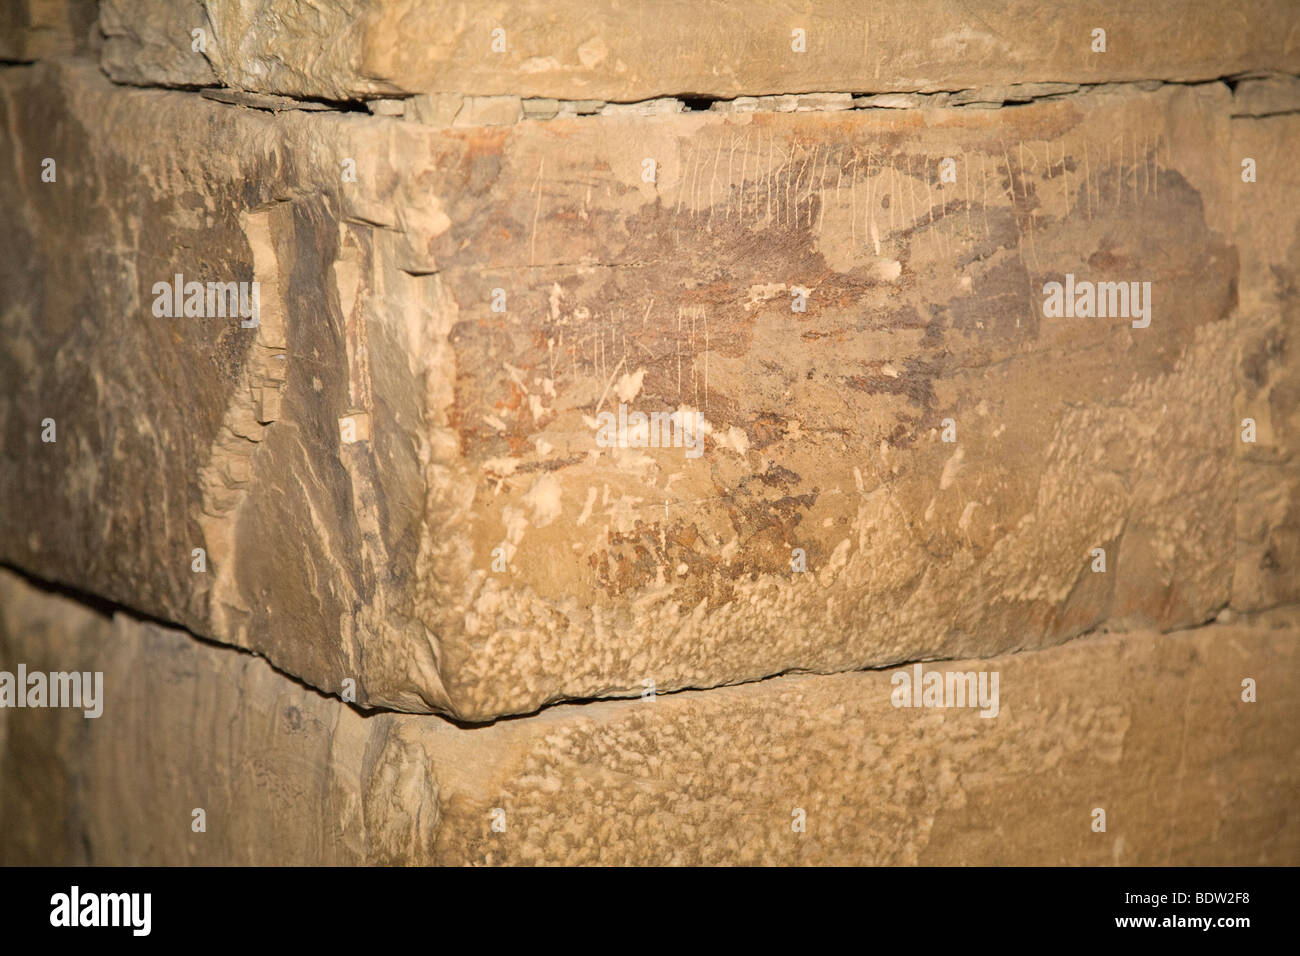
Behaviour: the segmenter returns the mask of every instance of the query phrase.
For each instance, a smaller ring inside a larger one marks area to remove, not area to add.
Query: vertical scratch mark
[[[781,181],[787,158],[784,143],[780,160],[776,165],[772,174],[774,199],[773,212],[773,224],[780,227],[782,220]]]
[[[1112,166],[1111,157],[1111,140],[1108,139],[1106,145],[1106,158],[1105,169],[1110,170]],[[1100,208],[1103,202],[1101,192],[1102,172],[1099,170],[1098,187],[1098,204]]]
[[[892,156],[889,168],[890,186],[889,204],[890,216],[890,232],[891,238],[895,231],[895,208],[898,204],[897,177],[893,163]]]
[[[1041,271],[1041,266],[1036,250],[1036,232],[1035,227],[1037,210],[1029,208],[1029,240],[1031,253],[1033,257],[1036,271]],[[1024,144],[1021,140],[1020,147],[1020,161],[1022,173],[1022,192],[1027,204],[1027,189],[1024,159]],[[1032,171],[1036,171],[1038,166],[1036,155],[1031,145],[1030,154],[1033,161]]]
[[[677,365],[677,391],[679,405],[682,399],[681,378],[681,345],[682,315],[680,307],[677,314],[677,333],[675,337],[675,345]]]
[[[825,173],[832,147],[828,145],[826,154],[823,158],[820,175],[816,170],[816,164],[814,160],[814,173],[810,181],[809,198],[809,225],[812,225],[813,212],[814,206],[813,199],[816,198],[817,222],[817,235],[821,234],[824,218],[826,204],[824,198]]]
[[[843,167],[842,152],[837,155],[837,167],[838,171],[835,195],[835,206],[838,213],[840,202],[840,191],[843,175]]]
[[[1004,161],[1006,165],[1008,180],[1008,191],[1012,206],[1013,214],[1017,213],[1017,199],[1015,193],[1014,175],[1009,160],[1009,154],[1004,144],[1003,144]],[[1018,214],[1016,218],[1018,222]]]
[[[907,181],[912,215],[911,222],[913,229],[919,228],[919,218],[917,211],[915,193],[915,183],[912,172],[911,163],[910,153],[907,157]]]
[[[1149,150],[1149,131],[1144,129],[1143,135],[1142,158],[1143,190],[1143,196],[1150,196]]]
[[[1159,157],[1160,145],[1162,138],[1162,134],[1158,134],[1156,145],[1153,155],[1153,162],[1155,171],[1154,184],[1154,197],[1158,202],[1158,189],[1160,174],[1160,166]]]
[[[809,178],[806,198],[808,209],[808,226],[812,226],[813,215],[814,197],[820,190],[821,181],[818,176],[817,161],[822,149],[820,143],[815,150],[812,165],[812,173]],[[823,169],[825,163],[823,158]],[[827,149],[829,155],[829,146]]]
[[[767,197],[767,215],[770,225],[772,216],[771,193],[771,181],[773,154],[773,135],[769,133],[769,148],[768,161],[766,173]]]
[[[1093,218],[1092,205],[1092,193],[1089,154],[1090,156],[1089,144],[1086,137],[1084,141],[1085,153],[1085,196],[1087,204],[1087,217],[1090,222]]]
[[[722,148],[722,144],[720,138],[719,139],[709,186],[709,213],[707,221],[706,229],[711,229],[711,224],[714,213],[714,189]]]
[[[1122,207],[1122,201],[1124,193],[1124,188],[1126,176],[1125,159],[1124,134],[1125,130],[1121,129],[1118,151],[1118,167],[1116,183],[1116,209]]]
[[[810,161],[806,156],[795,184],[795,216],[794,225],[799,227],[801,205],[800,196],[800,190],[805,181],[804,177],[810,167]],[[816,156],[820,150],[820,143],[814,147],[811,162],[811,167],[815,173]],[[809,207],[809,225],[811,225],[811,211]],[[811,176],[807,181],[811,184]]]
[[[692,310],[691,319],[691,324],[689,344],[691,359],[691,380],[693,391],[693,404],[696,408],[700,407],[697,369],[697,365],[695,360],[696,312]]]
[[[989,206],[988,202],[987,179],[987,156],[981,152],[982,190],[982,206],[983,216],[986,232],[986,239],[991,239],[991,229],[988,218],[988,210]]]
[[[971,220],[971,199],[970,186],[971,182],[970,167],[968,155],[964,147],[962,148],[962,160],[961,175],[963,182],[965,197],[965,210],[967,218],[968,228],[968,236],[973,237],[973,228]]]
[[[832,148],[828,146],[826,155],[823,159],[821,172],[820,176],[815,177],[817,183],[818,199],[818,236],[822,233],[824,222],[824,217],[826,204],[824,195],[825,187],[826,170],[828,166]]]
[[[1023,248],[1026,241],[1020,224],[1014,186],[1014,175],[1010,164],[1008,152],[1005,143],[1001,143],[1007,169],[1008,183],[1008,191],[1011,201],[1011,215],[1017,231],[1017,252],[1023,260],[1024,256]],[[1027,304],[1031,310],[1031,319],[1032,315],[1033,288],[1032,278],[1027,277],[1030,295]],[[1017,328],[1021,327],[1021,318],[1017,316],[1016,324]]]
[[[793,213],[793,225],[797,228],[799,225],[799,218],[800,202],[799,193],[804,176],[810,162],[805,154],[805,158],[793,183],[794,190]],[[818,147],[815,147],[814,158],[816,153]]]
[[[694,147],[692,144],[692,152],[683,167],[682,174],[679,179],[677,193],[677,199],[674,209],[674,217],[679,213],[687,179],[689,174],[689,168],[694,156]]]
[[[786,225],[790,225],[791,212],[791,191],[794,181],[793,174],[794,170],[795,154],[794,150],[798,145],[792,143],[790,152],[788,158],[788,167],[785,177],[785,187],[784,206],[782,210],[782,224]]]
[[[530,266],[535,265],[535,245],[540,209],[540,184],[543,172],[544,160],[544,156],[539,162],[539,167],[534,189],[536,196],[535,208],[530,239]]]
[[[783,223],[782,186],[782,179],[788,159],[788,155],[786,151],[786,144],[783,143],[781,157],[773,172],[774,186],[773,190],[774,194],[773,221],[779,227]]]
[[[872,152],[868,146],[867,168],[866,173],[868,188],[868,195],[864,217],[864,227],[867,231],[867,235],[872,239],[875,256],[880,256],[880,245],[878,231],[874,219],[876,205],[874,200],[875,192],[875,180],[872,176],[871,169]]]
[[[1070,215],[1070,195],[1068,175],[1068,159],[1064,140],[1062,140],[1062,175],[1064,190],[1066,217],[1068,219]],[[1050,153],[1049,155],[1049,166],[1050,164]]]
[[[1138,171],[1138,158],[1136,133],[1133,139],[1133,189],[1134,205],[1136,209],[1140,202],[1139,192]]]
[[[738,207],[738,217],[742,224],[744,220],[744,195],[747,182],[746,175],[751,131],[748,127],[745,132],[745,136],[742,157],[741,186]]]
[[[805,148],[800,145],[799,149],[803,159],[796,172],[793,154],[790,170],[790,174],[787,178],[787,191],[786,224],[798,227],[799,198],[798,193],[803,174],[807,166],[807,156]]]
[[[702,166],[702,162],[699,156],[704,152],[702,147],[696,152],[696,159],[695,170],[692,183],[691,196],[691,214],[694,219],[698,214],[698,201],[697,197],[699,178],[699,173]]]
[[[1036,271],[1041,271],[1041,266],[1037,255],[1036,248],[1035,230],[1036,212],[1031,211],[1028,222],[1029,226],[1029,241],[1031,253],[1033,257]]]
[[[855,145],[853,159],[853,172],[850,178],[851,186],[851,239],[852,247],[856,252],[856,181],[857,177],[856,174],[858,159],[857,147]]]
[[[733,165],[734,154],[737,140],[732,138],[730,147],[726,183],[728,197],[725,220],[729,221],[731,210],[731,205]]]
[[[933,204],[931,184],[929,180],[928,172],[923,164],[923,169],[926,173],[925,178],[925,185],[927,194],[925,202],[927,207],[930,225],[932,228],[934,223],[933,210]]]
[[[1177,170],[1177,161],[1174,159],[1172,151],[1172,141],[1166,141],[1166,169]]]

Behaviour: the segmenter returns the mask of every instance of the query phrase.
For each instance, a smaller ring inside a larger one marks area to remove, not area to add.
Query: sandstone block
[[[354,680],[360,704],[485,719],[557,701],[748,681],[792,670],[821,672],[1052,645],[1103,624],[1178,628],[1207,620],[1228,601],[1235,546],[1234,312],[1240,280],[1228,185],[1230,95],[1222,85],[1054,98],[1007,110],[773,112],[581,117],[459,130],[351,113],[264,112],[169,92],[121,91],[84,66],[50,65],[0,75],[12,148],[0,156],[0,201],[20,214],[5,241],[0,407],[0,560],[256,652],[331,694]],[[1068,318],[1045,315],[1045,287],[1075,280],[1146,285],[1150,313]],[[259,284],[259,317],[163,314],[158,302],[186,281]],[[44,156],[61,157],[57,183],[40,181]]]
[[[740,687],[551,708],[536,717],[472,729],[432,716],[382,714],[366,718],[274,671],[256,658],[119,614],[111,620],[0,572],[0,669],[97,670],[104,674],[104,714],[88,721],[76,710],[0,709],[0,862],[9,863],[179,864],[285,863],[526,864],[967,864],[1294,865],[1300,861],[1298,618],[1293,609],[1167,635],[1144,632],[1089,636],[1059,647],[973,662],[933,662],[925,671],[975,676],[997,692],[996,717],[974,707],[895,707],[899,681],[889,672],[784,677]],[[1257,680],[1257,701],[1242,701],[1246,677]],[[205,809],[206,831],[193,831],[193,809]],[[1104,809],[1105,832],[1093,829]]]
[[[1235,233],[1242,264],[1241,305],[1238,322],[1236,424],[1240,490],[1237,512],[1237,559],[1233,582],[1233,606],[1255,610],[1300,601],[1300,299],[1296,298],[1300,285],[1300,216],[1295,199],[1300,195],[1300,175],[1295,168],[1294,146],[1300,136],[1300,113],[1274,113],[1278,99],[1261,100],[1258,92],[1238,87],[1245,104],[1237,111],[1245,115],[1259,109],[1265,116],[1242,115],[1232,120],[1232,170],[1237,224]]]
[[[1300,73],[1300,55],[1289,40],[1297,24],[1297,8],[1288,0],[1267,0],[1234,10],[1231,18],[1212,0],[1151,0],[1137,5],[1113,0],[1046,5],[1028,0],[979,0],[956,8],[945,0],[889,0],[873,3],[755,4],[733,0],[661,0],[631,3],[608,0],[462,0],[432,4],[410,0],[351,0],[307,7],[289,0],[250,4],[234,0],[103,0],[104,68],[119,82],[164,84],[215,82],[238,89],[334,99],[435,92],[628,101],[686,94],[723,97],[824,92],[858,93],[929,92],[1027,83],[1213,79],[1254,69]],[[193,28],[209,31],[206,52],[193,52]]]

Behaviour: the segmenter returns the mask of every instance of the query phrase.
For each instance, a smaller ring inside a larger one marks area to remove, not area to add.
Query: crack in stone
[[[264,111],[351,112],[413,120],[431,125],[479,125],[471,121],[454,124],[466,102],[517,102],[520,108],[514,121],[617,115],[647,118],[682,113],[856,112],[866,110],[961,109],[1007,109],[1043,101],[1122,92],[1154,93],[1168,86],[1190,87],[1222,83],[1234,92],[1243,82],[1300,80],[1300,74],[1249,70],[1226,75],[1190,80],[1146,79],[1142,80],[1087,82],[1034,82],[922,92],[914,90],[880,91],[828,91],[731,96],[686,93],[640,100],[576,100],[505,95],[482,96],[457,92],[389,94],[343,99],[263,93],[217,85],[134,83],[107,77],[112,84],[129,88],[193,92],[214,102]],[[428,121],[406,109],[422,101],[452,101],[446,123]],[[1300,105],[1262,113],[1231,113],[1232,118],[1261,118],[1300,112]],[[31,66],[36,60],[0,60],[0,68]],[[481,125],[513,125],[509,122],[489,122]]]
[[[323,698],[337,702],[365,718],[399,714],[405,718],[433,718],[463,730],[487,729],[501,722],[527,720],[559,707],[582,707],[605,703],[626,702],[631,705],[642,700],[641,693],[585,697],[566,697],[548,701],[528,712],[505,714],[483,721],[467,721],[441,712],[413,713],[380,706],[365,707],[328,693],[274,664],[271,660],[252,650],[199,635],[177,622],[149,614],[73,586],[43,578],[8,562],[0,562],[0,571],[10,572],[37,589],[63,598],[109,619],[122,615],[137,623],[149,624],[182,634],[206,646],[258,658],[275,673]],[[759,684],[784,678],[829,677],[847,674],[881,672],[911,667],[916,664],[937,664],[972,661],[992,661],[1005,657],[1054,651],[1077,641],[1102,635],[1120,635],[1152,631],[1149,627],[1112,629],[1103,621],[1090,628],[1047,647],[1017,648],[986,656],[971,655],[911,658],[894,662],[823,671],[800,668],[789,668],[759,677],[705,685],[688,685],[654,692],[656,697],[709,693],[713,691]],[[1227,600],[1200,621],[1155,632],[1165,637],[1210,626],[1227,611],[1234,622],[1300,606],[1298,602],[1282,602],[1248,610],[1233,609]]]

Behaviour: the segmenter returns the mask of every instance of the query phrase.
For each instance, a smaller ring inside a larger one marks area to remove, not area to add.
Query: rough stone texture
[[[336,691],[347,675],[375,681],[388,701],[428,707],[409,687],[437,699],[437,679],[427,632],[385,601],[387,582],[414,576],[424,483],[417,440],[428,444],[418,370],[439,348],[432,321],[419,305],[429,284],[400,271],[398,252],[385,253],[381,269],[371,268],[372,234],[399,235],[358,218],[410,215],[397,204],[374,213],[360,193],[356,208],[340,208],[340,162],[327,143],[339,128],[373,145],[338,151],[357,158],[373,191],[377,169],[366,153],[386,152],[381,119],[264,112],[212,103],[191,94],[158,94],[111,87],[89,66],[5,70],[3,111],[14,149],[5,151],[3,206],[14,213],[6,239],[0,312],[5,330],[18,336],[1,354],[0,430],[19,444],[6,448],[0,546],[5,559],[226,641],[262,644],[277,633],[276,661],[308,682]],[[196,281],[261,281],[261,325],[248,330],[232,319],[158,320],[152,315],[152,285],[178,272]],[[373,422],[373,441],[342,447],[339,420],[352,411]],[[397,326],[360,325],[358,298],[400,301],[382,313]],[[58,422],[58,442],[46,445],[26,427],[49,416]],[[57,183],[40,182],[40,159],[49,155],[60,163]],[[208,573],[191,572],[191,548],[207,548]],[[362,667],[359,631],[373,636]],[[405,337],[428,326],[427,342]],[[410,628],[409,640],[384,637]]]
[[[280,667],[331,693],[357,678],[361,703],[483,719],[556,701],[739,682],[792,670],[829,672],[923,658],[987,655],[1059,642],[1098,625],[1180,627],[1206,621],[1229,600],[1236,501],[1233,334],[1240,268],[1233,230],[1229,91],[1223,85],[1107,90],[997,110],[699,113],[522,121],[510,127],[434,128],[392,117],[248,109],[174,92],[121,90],[85,66],[53,65],[0,73],[0,107],[13,148],[0,154],[0,204],[19,213],[4,239],[0,369],[0,560],[266,655]],[[1096,281],[1151,281],[1155,308],[1149,329],[1118,319],[1043,319],[1041,286],[1070,272]],[[593,416],[622,402],[642,411],[699,410],[708,422],[704,457],[687,459],[682,448],[600,449]],[[152,316],[153,283],[185,279],[260,281],[262,322]],[[39,181],[44,156],[60,157],[58,183]],[[1108,573],[1089,571],[1095,547],[1108,550]],[[791,312],[793,288],[809,290],[807,312]],[[957,183],[941,183],[942,158],[955,158]],[[40,442],[45,417],[58,421],[58,442]],[[209,570],[191,572],[191,548],[202,546]],[[808,572],[792,571],[793,548],[806,552]],[[355,160],[357,182],[342,182],[343,160]],[[506,312],[490,311],[495,288],[506,292]],[[939,440],[950,417],[959,441]],[[348,417],[360,441],[339,438]]]
[[[801,2],[759,5],[739,0],[441,0],[341,0],[325,4],[278,0],[103,0],[104,67],[116,81],[141,84],[217,83],[246,90],[334,99],[436,92],[574,99],[637,100],[680,94],[723,96],[833,92],[891,92],[951,90],[1025,83],[1155,79],[1204,80],[1256,69],[1300,73],[1300,49],[1294,41],[1300,11],[1291,0],[1265,0],[1229,9],[1214,0],[1097,0],[1049,5],[1031,0],[977,0],[956,6],[946,0],[879,0],[870,4]],[[191,29],[208,30],[206,52],[192,51]],[[1095,28],[1106,29],[1106,53],[1092,52]],[[805,30],[806,52],[794,52],[792,30]],[[493,52],[493,29],[505,30],[505,51]]]
[[[69,710],[0,709],[0,863],[174,864],[178,863],[701,864],[1300,864],[1300,615],[1293,609],[1167,635],[1146,632],[1091,636],[1045,651],[932,667],[999,673],[999,714],[985,719],[972,709],[894,708],[888,671],[781,678],[749,685],[642,700],[556,706],[533,718],[460,728],[437,717],[384,714],[365,718],[275,672],[259,659],[119,615],[111,620],[0,572],[0,663],[45,670],[103,670],[106,708],[96,721]],[[1244,677],[1258,680],[1258,702],[1240,700]],[[207,832],[191,832],[193,808],[207,810]],[[1106,833],[1090,829],[1096,806],[1106,810]],[[806,833],[791,829],[796,807],[806,812]],[[505,832],[492,831],[493,810],[504,810]]]
[[[1300,175],[1294,160],[1295,145],[1300,141],[1300,113],[1233,118],[1231,163],[1242,273],[1237,342],[1239,364],[1236,423],[1251,417],[1257,428],[1256,443],[1237,442],[1240,492],[1237,513],[1237,553],[1232,602],[1235,607],[1255,609],[1300,601],[1300,202]],[[1248,106],[1238,112],[1274,113],[1280,102],[1274,97],[1262,102],[1255,92],[1239,88]],[[1241,162],[1248,157],[1256,162],[1256,182],[1243,182]]]
[[[105,713],[0,707],[0,863],[1300,864],[1300,171],[1300,5],[1283,0],[1230,9],[1207,0],[1007,2],[739,3],[734,0],[439,0],[14,0],[0,8],[0,563],[72,589],[69,597],[0,569],[0,669],[104,671]],[[921,659],[927,670],[996,672],[999,714],[891,706],[891,665]],[[1152,283],[1153,320],[1045,318],[1041,288],[1064,278]],[[154,285],[180,273],[188,280],[260,282],[260,322],[153,314]],[[706,419],[703,451],[599,445],[596,416],[624,404],[639,412],[695,411]]]
[[[1233,117],[1255,116],[1260,117],[1300,110],[1300,76],[1271,76],[1239,81],[1234,91],[1233,102]]]
[[[437,785],[427,773],[411,788],[366,786],[395,779],[390,767],[367,757],[383,752],[392,717],[380,714],[369,719],[277,672],[252,655],[197,642],[186,634],[118,615],[109,619],[65,598],[34,589],[7,572],[0,572],[0,669],[103,671],[106,700],[102,717],[87,720],[80,711],[0,708],[0,864],[335,864],[388,859],[399,853],[413,863],[423,857],[419,833],[397,833],[404,815],[420,815],[429,842],[437,829]],[[206,811],[207,832],[191,830],[194,808]],[[415,761],[398,776],[414,785]]]

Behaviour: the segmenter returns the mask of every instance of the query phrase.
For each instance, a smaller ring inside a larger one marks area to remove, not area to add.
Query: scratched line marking
[[[853,172],[850,178],[851,190],[851,241],[853,249],[856,251],[857,246],[856,239],[856,190],[858,153],[856,145],[854,148],[852,164]]]
[[[715,196],[714,191],[722,147],[721,139],[719,139],[709,186],[709,214],[706,223],[706,230],[711,231],[711,226],[715,205]]]
[[[769,133],[769,148],[767,168],[766,172],[767,214],[768,225],[771,225],[772,216],[771,193],[771,181],[773,154],[773,135]]]
[[[970,189],[971,181],[970,166],[967,152],[963,146],[962,151],[962,165],[961,174],[964,186],[968,237],[974,239],[974,233],[971,218],[971,196]]]
[[[537,230],[537,226],[539,219],[541,195],[540,190],[540,184],[542,177],[544,165],[544,156],[539,162],[539,167],[534,187],[536,195],[535,209],[534,214],[530,238],[530,267],[535,265],[535,249]]]
[[[692,143],[690,156],[687,160],[682,169],[682,174],[679,178],[677,193],[677,199],[674,209],[674,216],[678,215],[680,211],[682,200],[684,195],[686,182],[689,175],[689,170],[690,164],[693,158],[695,146]]]
[[[741,185],[738,206],[738,218],[743,225],[745,210],[745,190],[747,183],[746,173],[749,150],[749,143],[752,131],[747,127],[745,133],[745,137],[742,156]]]
[[[1085,148],[1085,196],[1087,207],[1087,217],[1090,222],[1093,217],[1091,177],[1090,166],[1090,151],[1088,141],[1085,139],[1083,144]]]
[[[726,187],[728,192],[728,199],[725,220],[729,222],[731,210],[731,202],[733,178],[733,163],[736,146],[736,139],[732,137],[730,147],[727,171]]]

